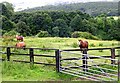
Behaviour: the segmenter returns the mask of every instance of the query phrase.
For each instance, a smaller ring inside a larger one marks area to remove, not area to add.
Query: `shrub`
[[[99,43],[99,46],[103,46],[103,43]]]
[[[80,32],[75,31],[75,32],[72,33],[71,37],[76,38],[78,38],[80,36]]]
[[[95,47],[95,44],[91,43],[90,46],[91,47]]]
[[[49,37],[51,35],[46,31],[41,31],[35,36],[40,37]]]
[[[116,45],[114,44],[116,43],[112,43],[112,46]]]
[[[6,32],[3,36],[3,45],[8,46],[8,45],[12,46],[16,46],[13,44],[15,43],[14,39],[16,34],[18,34],[16,31],[12,30],[13,31]]]
[[[10,31],[5,33],[3,36],[8,36],[13,37],[11,36],[15,37],[16,34],[20,34],[14,30],[12,30]]]
[[[98,40],[98,38],[90,33],[88,32],[82,32],[76,31],[72,33],[71,36],[71,37],[75,38],[82,37],[80,38],[93,39]]]
[[[75,47],[79,47],[77,43],[73,43],[72,46],[72,47],[77,48]]]

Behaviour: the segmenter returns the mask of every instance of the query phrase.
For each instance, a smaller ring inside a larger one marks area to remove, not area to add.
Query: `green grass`
[[[79,38],[66,38],[52,37],[41,38],[35,37],[25,37],[24,40],[26,43],[27,47],[32,47],[47,48],[54,48],[63,49],[78,48],[80,47],[76,46],[78,44],[78,40],[81,39],[85,40],[87,39]],[[113,47],[118,46],[118,41],[109,41],[105,40],[107,41],[99,40],[87,40],[89,43],[89,48],[98,47]],[[15,46],[16,40],[15,38],[14,41],[15,42],[8,42],[8,46]],[[1,44],[0,42],[1,45],[5,45],[5,42],[2,42],[2,39],[0,40]],[[90,45],[93,44],[94,44],[94,46]],[[99,45],[102,44],[102,46]]]
[[[43,81],[58,80],[68,80],[75,79],[75,77],[69,75],[58,73],[56,72],[55,67],[48,66],[36,65],[35,65],[32,67],[31,68],[29,64],[22,63],[8,62],[4,61],[6,62],[1,63],[3,64],[2,67],[3,68],[2,73],[2,80],[4,81],[8,80],[9,81],[17,80],[24,81],[22,80],[31,81],[29,80],[34,81]]]
[[[25,81],[30,80],[34,81],[41,80],[45,81],[50,80],[75,80],[78,78],[69,75],[58,73],[56,72],[55,67],[51,66],[38,65],[34,65],[33,69],[32,67],[31,69],[29,63],[28,64],[24,63],[3,62],[2,65],[2,80],[23,80]],[[47,48],[54,48],[62,50],[64,49],[68,49],[79,48],[77,42],[78,44],[78,39],[82,39],[80,38],[69,38],[49,37],[45,38],[29,37],[25,37],[25,42],[27,47]],[[113,47],[118,46],[118,41],[111,41],[93,40],[87,40],[89,43],[89,48],[96,48],[109,47]],[[110,55],[110,50],[106,50],[100,51],[96,50],[98,51],[90,51],[88,52],[89,54],[98,56],[99,55]],[[35,61],[40,61],[50,63],[55,63],[55,59],[47,58],[35,57]],[[28,60],[29,62],[29,57],[25,56],[11,55],[11,60],[14,59],[24,60]],[[50,51],[38,50],[33,53],[38,54],[46,54],[53,55],[55,54],[54,51]],[[29,51],[27,50],[23,50],[11,49],[12,52],[21,53],[29,53]],[[73,57],[78,57],[78,55],[73,55],[68,53],[64,53],[64,58]],[[13,42],[7,42],[8,44],[8,46],[15,46],[16,40],[15,38]],[[6,45],[4,41],[3,43],[1,38],[0,43],[2,45]],[[100,61],[104,62],[106,61],[101,59]],[[5,55],[3,55],[1,56],[5,58]],[[118,54],[117,50],[116,53]],[[6,50],[4,49],[3,49],[4,51]],[[79,52],[78,52],[76,53],[81,53]],[[109,60],[108,63],[110,63]],[[96,60],[97,62],[97,59]]]
[[[2,82],[2,65],[0,61],[0,82]]]

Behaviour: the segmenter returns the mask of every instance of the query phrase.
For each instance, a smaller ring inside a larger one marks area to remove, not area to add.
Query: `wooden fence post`
[[[111,48],[111,59],[115,59],[115,48]],[[111,64],[115,64],[115,60],[111,60]]]
[[[55,51],[56,61],[56,71],[59,72],[60,70],[60,51],[58,50]]]
[[[29,49],[30,55],[30,64],[32,64],[33,66],[34,62],[34,52],[33,48],[31,48]]]
[[[88,69],[87,61],[88,57],[87,56],[87,49],[83,49],[83,59],[82,57],[83,61],[82,59],[83,63],[83,71],[88,71],[87,67]]]
[[[118,58],[118,81],[120,81],[120,60]]]
[[[7,49],[7,61],[10,61],[10,57],[11,53],[10,51],[10,47],[7,47],[6,51]]]

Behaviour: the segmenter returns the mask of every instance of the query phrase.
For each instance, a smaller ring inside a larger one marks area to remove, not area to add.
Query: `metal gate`
[[[118,59],[117,58],[115,59],[111,59],[111,57],[107,56],[108,57],[103,56],[99,56],[91,55],[89,53],[88,54],[86,50],[81,52],[80,50],[61,50],[60,53],[60,60],[59,71],[63,73],[68,74],[82,78],[84,78],[86,80],[101,81],[118,81],[119,79],[118,71],[119,72],[118,64],[114,64],[117,63],[118,63]],[[112,64],[114,63],[111,64],[111,61],[116,63]]]

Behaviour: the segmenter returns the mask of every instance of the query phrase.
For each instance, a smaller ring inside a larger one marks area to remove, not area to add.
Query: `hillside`
[[[102,13],[101,15],[94,17],[89,15],[85,13],[83,13],[79,10],[75,11],[68,11],[70,12],[64,11],[45,11],[27,12],[14,12],[12,8],[11,6],[11,9],[8,5],[4,5],[4,3],[2,3],[3,5],[2,9],[4,10],[2,13],[1,17],[2,21],[2,29],[0,29],[0,33],[1,32],[3,36],[15,34],[17,34],[17,33],[23,36],[28,36],[47,37],[72,37],[74,38],[81,37],[89,39],[94,39],[113,40],[120,40],[120,30],[118,25],[120,21],[120,19],[116,20],[114,20],[113,16],[107,16],[107,15]],[[113,8],[112,5],[111,8]],[[74,8],[73,6],[72,8]],[[102,3],[101,4],[102,6]]]
[[[85,13],[89,14],[93,16],[96,16],[102,13],[106,13],[111,16],[117,15],[118,9],[118,3],[116,2],[90,2],[86,3],[78,3],[64,4],[53,5],[49,5],[45,6],[32,8],[21,11],[24,12],[29,12],[41,10],[40,11],[46,10],[44,11],[51,10],[49,11],[55,10],[59,10],[70,11],[79,10]]]

